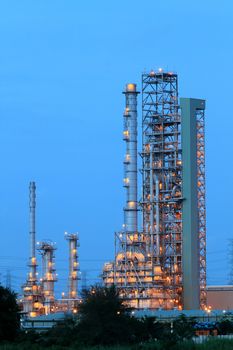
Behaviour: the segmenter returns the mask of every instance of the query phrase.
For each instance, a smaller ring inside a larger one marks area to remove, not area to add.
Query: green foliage
[[[210,340],[201,344],[196,345],[196,350],[232,350],[233,348],[233,340],[227,339],[214,339],[214,338]]]
[[[218,323],[217,325],[218,333],[224,335],[228,334],[232,334],[233,332],[233,323],[232,321],[228,319],[224,319],[224,320]]]
[[[117,346],[86,346],[79,344],[74,344],[67,346],[54,345],[46,347],[36,344],[30,345],[26,343],[20,344],[8,344],[0,345],[0,350],[43,350],[47,349],[52,350],[233,350],[233,340],[212,339],[201,344],[196,344],[189,341],[185,341],[178,343],[173,346],[169,347],[164,347],[164,343],[159,341],[151,341],[133,345]]]
[[[77,332],[75,319],[71,317],[67,317],[64,321],[59,322],[58,325],[50,329],[50,330],[43,334],[43,337],[40,337],[37,341],[37,343],[44,347],[49,347],[49,348],[54,345],[62,347],[67,346],[65,347],[70,346],[76,342],[77,340]]]
[[[18,312],[19,312],[18,306],[16,300],[16,294],[9,289],[4,287],[0,286],[0,341],[9,340],[14,340],[16,336],[20,326],[19,320],[19,316]]]
[[[115,287],[108,288],[96,286],[83,292],[83,302],[80,307],[79,313],[80,317],[80,321],[77,327],[78,338],[83,344],[90,345],[97,345],[102,344],[106,345],[115,344],[122,344],[133,343],[143,339],[143,330],[140,326],[140,321],[128,315],[130,310],[125,307],[120,299]]]
[[[195,319],[192,319],[188,318],[183,314],[182,314],[174,321],[173,326],[173,330],[174,334],[176,334],[178,340],[180,341],[192,339],[195,335],[195,331],[194,326],[196,322]]]

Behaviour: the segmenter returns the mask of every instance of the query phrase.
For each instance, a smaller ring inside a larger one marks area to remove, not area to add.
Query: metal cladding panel
[[[196,111],[200,109],[204,109],[204,100],[185,98],[180,98],[181,114],[182,146],[183,180],[183,199],[184,197],[182,213],[183,241],[182,257],[183,273],[183,307],[185,310],[198,309],[200,308],[200,264],[199,241],[198,194],[197,187],[197,134]]]

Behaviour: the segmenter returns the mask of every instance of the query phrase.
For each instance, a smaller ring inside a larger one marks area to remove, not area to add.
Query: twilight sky
[[[123,222],[124,191],[122,187],[124,146],[122,136],[124,97],[121,93],[126,82],[134,82],[140,85],[141,72],[160,67],[179,73],[179,92],[182,97],[202,98],[207,99],[206,122],[207,223],[208,284],[223,284],[228,282],[228,241],[233,238],[233,228],[231,223],[233,190],[232,184],[233,116],[232,105],[233,95],[233,4],[231,0],[191,0],[119,0],[115,1],[103,0],[82,1],[74,0],[9,0],[0,2],[0,156],[1,162],[0,207],[1,238],[0,253],[0,280],[4,285],[10,273],[12,287],[18,291],[26,276],[26,266],[29,248],[28,237],[28,187],[30,179],[37,182],[37,240],[50,239],[57,242],[56,263],[59,281],[56,287],[57,294],[65,290],[68,262],[68,246],[64,238],[64,231],[80,233],[80,265],[82,273],[86,272],[88,283],[94,283],[100,273],[103,263],[114,257],[114,231],[120,229]]]

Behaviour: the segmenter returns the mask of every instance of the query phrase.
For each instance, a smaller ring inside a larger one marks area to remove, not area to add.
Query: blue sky
[[[179,73],[179,96],[203,98],[207,99],[206,124],[207,223],[208,279],[209,284],[227,283],[229,267],[227,261],[228,239],[233,238],[233,229],[231,223],[233,190],[232,185],[233,114],[232,110],[233,52],[232,36],[233,4],[230,0],[215,1],[151,0],[144,2],[136,0],[115,1],[39,0],[9,0],[0,2],[0,151],[1,167],[0,200],[1,241],[0,260],[0,279],[4,284],[7,269],[11,271],[13,287],[18,290],[25,277],[28,249],[28,186],[30,179],[37,182],[37,240],[49,238],[57,242],[57,267],[60,280],[57,286],[57,294],[65,288],[68,248],[63,236],[64,231],[80,232],[80,270],[85,270],[90,282],[94,282],[100,272],[102,264],[113,257],[114,231],[120,229],[123,222],[124,191],[122,187],[124,146],[122,140],[122,114],[124,107],[124,97],[121,93],[126,82],[135,82],[140,85],[141,72],[162,67]]]

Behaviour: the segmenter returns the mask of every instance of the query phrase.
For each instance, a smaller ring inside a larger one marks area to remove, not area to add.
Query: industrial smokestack
[[[124,92],[126,100],[125,102],[124,123],[123,139],[126,141],[126,153],[124,161],[125,174],[124,179],[124,187],[126,187],[126,206],[124,209],[124,220],[125,230],[128,232],[137,232],[137,152],[137,94],[140,94],[136,90],[136,84],[127,84]]]
[[[29,211],[30,209],[29,218],[29,226],[30,246],[30,278],[32,281],[36,281],[36,257],[35,236],[35,218],[36,198],[36,187],[35,182],[30,182],[29,187]]]

